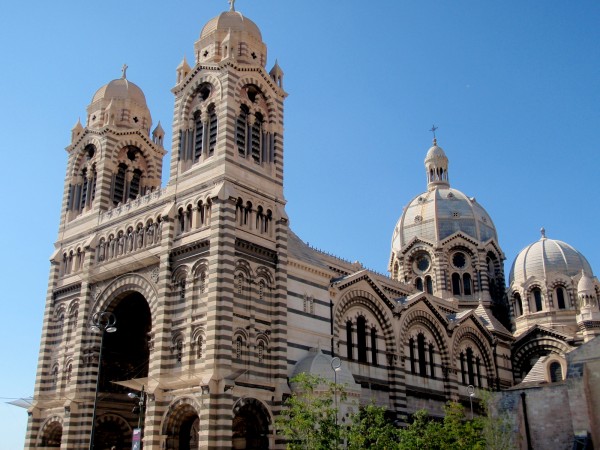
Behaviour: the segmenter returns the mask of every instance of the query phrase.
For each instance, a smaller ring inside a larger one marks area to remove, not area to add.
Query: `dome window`
[[[415,267],[415,272],[420,273],[424,273],[430,268],[431,262],[429,256],[425,253],[421,253],[415,258],[414,269]]]
[[[461,252],[458,252],[453,255],[452,259],[452,263],[455,268],[460,269],[461,269],[465,268],[467,261],[465,254]]]
[[[453,218],[458,218],[460,217],[460,213],[458,212],[453,212],[452,214]]]
[[[541,291],[539,288],[536,288],[532,289],[532,294],[534,299],[535,307],[535,311],[538,312],[542,311],[543,309],[542,296]]]
[[[422,216],[418,215],[416,217],[415,215],[414,222],[417,223],[421,223],[422,221]]]
[[[566,309],[565,296],[565,292],[563,287],[559,286],[556,290],[557,305],[559,309]]]

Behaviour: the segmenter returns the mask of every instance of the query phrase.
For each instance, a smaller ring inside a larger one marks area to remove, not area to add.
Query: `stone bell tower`
[[[174,192],[173,248],[170,259],[172,284],[181,293],[185,290],[197,305],[189,309],[174,307],[171,316],[171,338],[173,347],[184,349],[181,378],[190,380],[188,388],[195,390],[203,406],[198,408],[200,445],[212,448],[232,446],[242,449],[242,441],[250,448],[265,448],[264,439],[275,439],[267,410],[278,411],[286,387],[287,255],[288,224],[283,193],[283,104],[286,94],[283,88],[283,72],[277,64],[267,73],[267,49],[257,25],[235,10],[231,9],[210,20],[204,27],[194,46],[195,64],[192,68],[185,59],[178,65],[174,89],[175,102],[169,188]],[[195,351],[186,353],[189,344]],[[169,396],[169,401],[176,401],[176,396]]]

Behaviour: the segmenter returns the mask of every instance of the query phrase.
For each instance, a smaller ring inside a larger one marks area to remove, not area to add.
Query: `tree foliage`
[[[386,409],[373,405],[367,405],[361,408],[359,412],[351,415],[343,422],[337,419],[336,396],[340,404],[346,400],[347,396],[342,386],[313,375],[302,373],[291,380],[295,388],[295,393],[286,400],[285,407],[276,420],[276,428],[288,441],[288,450],[328,450],[342,448],[353,450],[371,449],[376,450],[410,450],[414,449],[431,450],[454,450],[515,449],[512,427],[512,423],[507,415],[502,415],[486,407],[490,404],[490,396],[485,396],[482,402],[487,415],[467,421],[463,405],[450,401],[444,408],[444,421],[432,420],[426,411],[422,410],[415,413],[413,422],[405,428],[397,428],[386,415]]]

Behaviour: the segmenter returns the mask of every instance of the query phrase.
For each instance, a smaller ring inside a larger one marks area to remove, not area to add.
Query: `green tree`
[[[386,409],[371,404],[361,408],[360,412],[354,415],[348,433],[348,450],[355,450],[370,449],[375,450],[390,450],[398,448],[398,443],[400,430],[393,425],[386,417]]]
[[[337,386],[324,378],[309,374],[301,373],[290,380],[296,391],[285,401],[285,406],[276,420],[276,426],[279,432],[285,436],[288,440],[287,448],[291,450],[330,450],[340,446],[346,436],[345,428],[337,421],[338,411],[335,407],[335,395],[340,402],[346,400],[346,394],[342,386]]]
[[[457,450],[481,450],[486,448],[481,432],[482,426],[477,420],[470,421],[466,420],[462,405],[450,401],[444,408],[444,418],[443,422],[432,421],[427,412],[422,410],[414,414],[414,422],[400,432],[399,448],[403,450],[415,449],[432,450],[444,449]]]

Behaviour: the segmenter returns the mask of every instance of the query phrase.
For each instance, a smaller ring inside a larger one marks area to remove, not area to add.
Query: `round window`
[[[418,272],[425,272],[429,269],[430,265],[430,260],[428,255],[424,254],[420,254],[416,257],[415,262],[415,266]]]
[[[466,264],[466,257],[463,252],[458,252],[453,255],[452,262],[454,266],[455,267],[459,269],[465,268]]]

